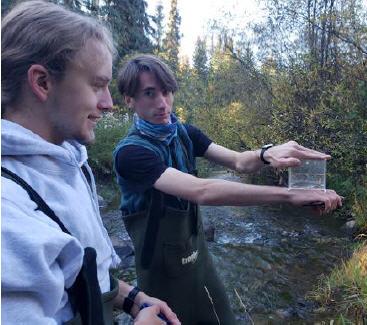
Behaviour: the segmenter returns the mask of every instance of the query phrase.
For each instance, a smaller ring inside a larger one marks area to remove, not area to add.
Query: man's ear
[[[134,107],[134,98],[129,96],[124,96],[124,100],[126,105],[127,105],[129,109],[133,109]]]
[[[34,94],[39,100],[43,102],[47,100],[51,87],[51,80],[50,75],[48,71],[44,66],[37,64],[33,64],[28,70],[27,76],[28,78],[28,84]]]

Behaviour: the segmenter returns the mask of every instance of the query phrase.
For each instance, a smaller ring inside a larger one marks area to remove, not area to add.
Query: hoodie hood
[[[1,152],[2,156],[27,156],[36,155],[51,156],[55,159],[63,161],[70,164],[75,164],[75,162],[80,166],[84,164],[87,160],[87,152],[85,146],[80,144],[76,141],[65,141],[60,145],[56,145],[45,140],[38,135],[16,123],[2,119],[1,122]]]

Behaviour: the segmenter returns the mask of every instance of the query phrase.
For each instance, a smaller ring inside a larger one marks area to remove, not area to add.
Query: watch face
[[[272,147],[274,145],[272,144],[267,144],[262,147],[264,149],[268,149]]]

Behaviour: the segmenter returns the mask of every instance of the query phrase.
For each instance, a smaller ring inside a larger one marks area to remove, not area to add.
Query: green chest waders
[[[95,249],[87,246],[84,250],[83,262],[82,267],[72,287],[66,289],[69,296],[69,300],[75,315],[75,317],[64,324],[69,325],[113,325],[113,299],[118,293],[118,281],[111,276],[111,291],[107,292],[102,295],[100,289],[97,276],[96,255]],[[37,205],[37,210],[41,211],[59,225],[62,231],[72,236],[54,212],[30,185],[17,175],[3,167],[1,167],[2,176],[12,180],[26,190],[29,196]]]
[[[189,207],[185,210],[174,209],[164,205],[163,201],[164,194],[153,189],[149,210],[122,217],[135,248],[136,266],[138,286],[148,294],[164,300],[177,315],[183,325],[207,325],[212,324],[231,325],[236,324],[224,287],[215,270],[205,242],[201,218],[196,205],[189,203]]]

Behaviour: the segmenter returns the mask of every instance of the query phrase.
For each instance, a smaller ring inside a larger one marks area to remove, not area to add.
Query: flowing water
[[[207,243],[213,256],[218,272],[224,283],[239,324],[311,324],[324,321],[327,325],[334,315],[320,314],[320,308],[304,297],[316,285],[321,274],[328,274],[335,265],[341,263],[342,257],[346,256],[348,239],[340,231],[341,225],[330,216],[318,217],[312,214],[309,210],[290,207],[275,206],[270,207],[201,207],[204,224],[215,229],[214,241]],[[121,221],[108,222],[108,213],[104,218],[108,229],[113,238],[127,242],[128,238]],[[240,182],[240,177],[222,171],[211,175],[210,177]],[[133,281],[135,274],[131,268],[124,271],[123,277]],[[126,318],[122,317],[118,324],[128,324]]]
[[[328,274],[335,265],[341,262],[342,257],[348,253],[346,247],[348,240],[343,235],[340,230],[341,225],[330,216],[320,217],[313,215],[311,211],[299,208],[279,206],[275,207],[202,207],[202,213],[205,223],[215,227],[215,233],[214,242],[207,243],[213,256],[219,273],[224,282],[239,324],[294,324],[313,323],[317,321],[332,319],[334,315],[321,315],[316,312],[321,310],[304,297],[316,283],[321,274]],[[240,181],[239,177],[224,172],[220,172],[212,177],[234,181]]]

